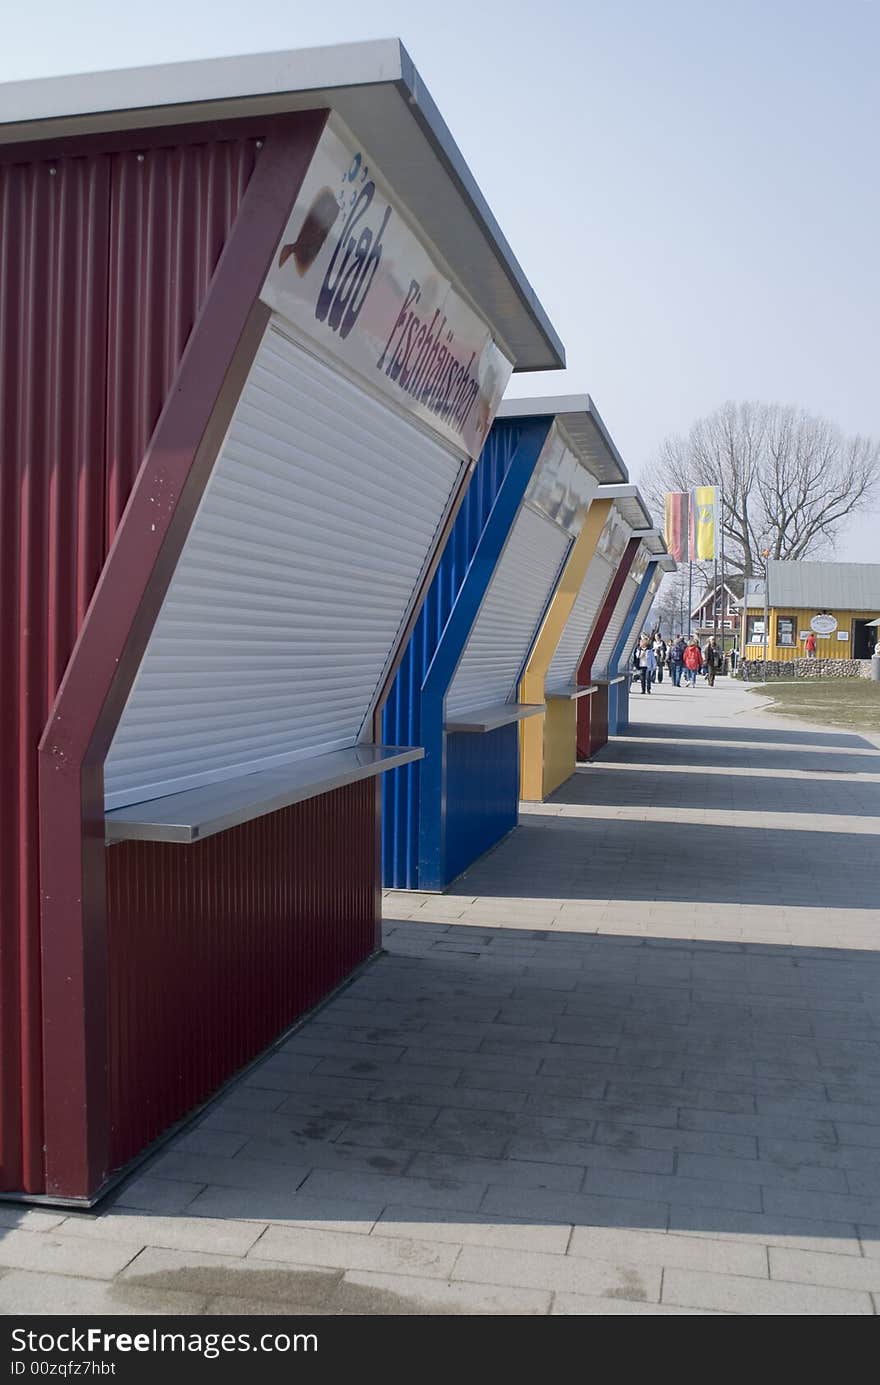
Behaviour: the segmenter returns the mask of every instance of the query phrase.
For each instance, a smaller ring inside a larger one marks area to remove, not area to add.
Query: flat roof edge
[[[103,120],[142,113],[145,118],[168,110],[169,123],[183,112],[203,108],[207,120],[215,104],[236,108],[230,118],[247,117],[249,102],[290,96],[292,105],[313,93],[319,106],[334,92],[383,86],[397,89],[486,241],[546,351],[546,358],[515,361],[514,370],[564,369],[565,349],[488,205],[462,153],[400,38],[392,38],[300,49],[224,57],[32,79],[0,85],[0,146],[100,132]]]
[[[260,96],[319,92],[329,87],[352,87],[400,81],[404,71],[404,49],[399,39],[380,39],[357,43],[196,59],[170,63],[73,73],[0,84],[0,137],[5,128],[60,119],[201,104]]]
[[[620,477],[620,483],[629,484],[629,472],[592,398],[588,393],[571,395],[547,396],[504,399],[495,416],[500,419],[523,417],[549,417],[558,418],[564,427],[567,416],[587,416],[599,434],[600,439]]]

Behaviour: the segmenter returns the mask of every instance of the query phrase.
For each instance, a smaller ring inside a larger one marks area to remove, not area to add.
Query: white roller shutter
[[[106,806],[116,807],[355,744],[360,736],[463,465],[453,452],[288,338],[273,320],[264,338],[169,589],[105,764]]]
[[[642,599],[633,624],[631,632],[624,649],[619,657],[617,671],[619,673],[626,672],[635,645],[643,630],[644,621],[650,609],[659,582],[652,580]]]
[[[609,661],[626,622],[627,617],[638,594],[639,583],[627,577],[602,640],[592,664],[591,675],[597,678],[606,678],[616,671],[609,671]]]
[[[503,703],[514,698],[516,685],[570,544],[570,538],[559,526],[525,505],[520,511],[489,586],[447,694],[446,719],[474,709]]]
[[[574,684],[583,652],[591,634],[614,572],[611,563],[600,553],[596,553],[590,563],[551,662],[545,682],[547,693]]]

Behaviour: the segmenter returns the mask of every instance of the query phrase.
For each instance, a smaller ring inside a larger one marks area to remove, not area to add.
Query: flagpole
[[[723,668],[726,649],[726,630],[725,613],[727,609],[727,599],[725,569],[724,522],[724,497],[722,485],[719,489],[720,503],[720,523],[719,527],[720,541],[721,583],[722,588],[721,601],[721,641],[722,663]]]
[[[692,613],[693,603],[692,599],[693,579],[693,562],[690,558],[689,563],[688,609],[688,638],[690,638],[692,633]]]

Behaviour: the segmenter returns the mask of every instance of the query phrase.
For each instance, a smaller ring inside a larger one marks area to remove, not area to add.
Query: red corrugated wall
[[[585,687],[591,680],[592,664],[607,630],[625,582],[640,546],[639,538],[630,538],[607,591],[576,674],[577,683]],[[600,689],[596,695],[577,699],[576,752],[578,761],[586,761],[608,740],[608,704],[607,689]]]
[[[210,138],[192,130],[161,136],[152,131],[128,150],[101,151],[94,143],[66,156],[0,150],[0,671],[0,1047],[0,1188],[39,1191],[43,1185],[37,790],[37,745],[133,481],[254,165],[255,138]]]
[[[139,842],[119,844],[107,851],[110,1008],[111,1169],[120,1167],[201,1101],[349,974],[378,944],[380,888],[377,854],[377,781],[369,780],[259,819],[189,846]]]

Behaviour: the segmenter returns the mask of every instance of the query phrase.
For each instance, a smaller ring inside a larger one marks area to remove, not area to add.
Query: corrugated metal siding
[[[220,141],[138,151],[136,147],[113,156],[110,217],[112,227],[109,276],[110,343],[108,368],[106,455],[107,484],[106,517],[108,547],[116,530],[141,461],[253,169],[256,143],[250,139]]]
[[[109,1025],[112,1169],[121,1167],[261,1051],[302,1013],[313,1006],[377,948],[380,902],[376,840],[377,785],[371,779],[256,820],[188,847],[146,842],[124,843],[107,851],[111,1003]],[[345,871],[339,868],[344,843]]]
[[[474,709],[515,700],[517,684],[571,541],[567,532],[526,505],[517,518],[502,556],[496,568],[447,695],[446,704],[447,720]]]
[[[0,746],[0,794],[5,816],[0,842],[0,1043],[4,1055],[0,1096],[0,1188],[39,1191],[43,1180],[40,1052],[39,895],[36,801],[37,746],[130,487],[254,161],[253,139],[145,151],[142,164],[135,153],[99,153],[20,164],[0,163],[0,581],[0,705],[7,734]],[[132,222],[122,209],[139,216],[144,232],[135,254],[128,239]],[[174,164],[175,179],[162,181],[154,171]],[[179,307],[179,284],[188,286]]]
[[[0,799],[4,808],[0,841],[0,998],[2,1065],[0,1111],[0,1188],[38,1191],[42,1181],[37,744],[103,559],[102,496],[103,411],[106,343],[109,159],[97,158],[0,167],[0,615],[0,725]]]
[[[545,682],[546,690],[550,692],[575,682],[578,666],[586,644],[589,639],[614,570],[604,556],[598,553],[592,558],[549,666]]]
[[[658,587],[661,574],[658,572],[649,584],[642,597],[637,609],[630,633],[626,641],[617,663],[617,673],[628,672],[630,659],[635,645],[643,630],[644,624]]]
[[[811,609],[812,615],[840,609],[880,614],[880,563],[862,564],[857,563],[781,561],[770,560],[767,565],[770,605],[783,611],[787,606],[795,610]]]
[[[451,881],[517,825],[519,767],[518,744],[519,728],[515,723],[485,734],[452,734],[447,737],[447,801],[451,809],[446,816],[446,871]]]
[[[630,681],[628,676],[624,681],[611,686],[609,690],[609,736],[624,735],[629,725],[629,709]]]
[[[639,582],[630,575],[625,582],[617,603],[592,663],[592,677],[609,677],[609,663],[635,601],[638,596]]]
[[[524,430],[520,423],[495,423],[482,451],[394,681],[383,713],[383,739],[386,744],[423,745],[420,691],[496,499]],[[414,889],[418,882],[419,836],[418,806],[422,765],[417,762],[383,776],[383,878],[386,885]]]
[[[591,757],[607,743],[608,737],[609,709],[609,691],[607,685],[598,686],[596,693],[583,700],[589,703],[589,752]]]

